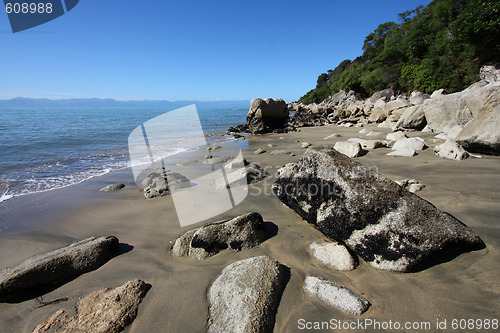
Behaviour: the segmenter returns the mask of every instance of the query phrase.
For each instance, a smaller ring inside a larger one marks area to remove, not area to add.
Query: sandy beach
[[[301,142],[309,142],[314,146],[329,145],[355,137],[366,138],[359,128],[330,126],[301,128],[299,132],[250,136],[240,143],[245,158],[268,168],[272,176],[249,187],[249,196],[232,210],[195,225],[180,227],[171,197],[167,196],[146,201],[140,188],[136,186],[130,169],[121,170],[70,187],[18,198],[0,203],[0,269],[12,266],[34,255],[52,250],[91,236],[116,236],[122,244],[123,252],[98,269],[81,276],[43,296],[45,302],[67,296],[67,301],[38,308],[35,299],[17,303],[0,303],[0,332],[30,332],[61,307],[71,315],[79,299],[97,289],[119,286],[130,280],[140,278],[153,286],[139,307],[138,317],[124,332],[206,332],[208,316],[207,290],[225,266],[239,260],[260,255],[268,255],[288,267],[290,271],[276,316],[275,332],[299,332],[299,319],[307,322],[369,318],[382,322],[430,322],[434,332],[437,321],[447,321],[447,332],[451,332],[452,319],[500,319],[500,269],[498,265],[500,261],[500,156],[486,156],[459,161],[438,158],[431,149],[444,141],[434,139],[435,133],[408,132],[408,136],[421,136],[430,147],[414,157],[398,157],[386,156],[390,148],[375,149],[355,159],[364,165],[374,167],[383,175],[393,180],[414,178],[426,186],[418,195],[463,222],[482,238],[487,248],[443,260],[422,271],[411,273],[394,273],[378,270],[361,260],[357,269],[347,272],[337,271],[318,262],[307,251],[309,244],[326,238],[270,192],[276,170],[284,164],[297,161],[305,150],[300,148]],[[210,222],[223,220],[252,211],[259,212],[264,218],[268,239],[258,247],[240,252],[224,251],[206,260],[174,257],[170,250],[173,241],[186,231]],[[306,275],[320,276],[343,285],[369,300],[373,305],[360,317],[346,314],[306,295],[301,288]],[[125,188],[116,192],[98,192],[99,187],[118,182],[126,184]],[[380,133],[375,139],[384,139],[390,129],[367,125],[369,129]],[[296,155],[270,155],[271,150],[288,150]],[[338,132],[342,137],[325,140],[326,136]],[[266,149],[266,153],[259,155],[252,153],[259,148]],[[392,331],[368,329],[353,332]],[[207,152],[199,151],[199,159]]]

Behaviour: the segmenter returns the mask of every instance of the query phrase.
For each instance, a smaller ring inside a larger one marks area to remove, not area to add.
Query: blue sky
[[[296,100],[315,86],[318,74],[336,67],[343,59],[353,59],[362,54],[363,39],[381,23],[398,20],[398,13],[428,4],[431,0],[341,1],[243,1],[82,0],[74,9],[53,21],[22,32],[12,34],[6,13],[0,12],[0,99],[17,97],[48,98],[113,98],[121,100],[162,99],[216,100],[251,99],[255,97],[280,97],[288,101]]]

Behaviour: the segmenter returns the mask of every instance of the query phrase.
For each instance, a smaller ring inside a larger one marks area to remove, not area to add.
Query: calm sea
[[[163,103],[117,102],[109,105],[59,105],[65,103],[52,103],[55,105],[36,105],[12,106],[0,105],[0,202],[14,197],[63,187],[82,182],[88,179],[130,166],[128,146],[128,136],[136,127],[153,118],[193,102],[167,102]],[[224,101],[222,102],[194,102],[205,134],[209,143],[221,142],[231,140],[225,133],[228,127],[244,123],[249,106],[249,101]],[[183,142],[183,136],[190,136],[182,130],[185,124],[179,123],[179,142]]]

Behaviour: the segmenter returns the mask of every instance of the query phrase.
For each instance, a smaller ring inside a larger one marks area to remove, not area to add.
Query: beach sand
[[[316,261],[307,251],[309,244],[326,238],[283,204],[270,192],[275,176],[250,186],[248,195],[244,201],[232,209],[207,221],[181,228],[170,196],[146,200],[134,181],[131,170],[122,170],[62,189],[17,198],[0,204],[0,269],[14,265],[34,255],[52,250],[91,236],[113,235],[129,247],[128,251],[117,256],[98,269],[80,276],[44,296],[44,302],[67,296],[68,301],[39,308],[35,299],[19,303],[0,303],[0,332],[29,332],[61,307],[72,315],[79,298],[101,288],[118,286],[132,279],[141,278],[152,286],[139,308],[138,317],[124,332],[206,332],[208,316],[207,290],[225,266],[238,260],[259,255],[271,256],[290,269],[276,318],[274,332],[299,332],[298,321],[302,319],[307,322],[339,320],[375,319],[380,322],[430,322],[432,331],[436,331],[436,321],[447,320],[447,332],[457,332],[451,328],[452,319],[500,319],[500,176],[500,157],[486,156],[459,161],[437,158],[431,148],[443,141],[433,142],[434,134],[414,132],[407,135],[423,137],[430,147],[414,157],[386,157],[391,148],[379,148],[355,159],[365,165],[378,168],[379,173],[393,180],[415,178],[426,186],[418,195],[462,221],[481,237],[486,244],[486,249],[462,254],[415,273],[392,273],[378,270],[362,261],[355,270],[348,272],[337,271]],[[268,239],[256,248],[242,252],[224,251],[204,261],[173,256],[170,251],[171,242],[186,231],[209,222],[227,219],[251,211],[259,212],[265,220]],[[376,138],[357,133],[361,129],[332,126],[301,128],[300,132],[251,136],[244,143],[244,157],[251,162],[258,162],[274,174],[278,167],[298,160],[305,150],[300,148],[301,142],[330,146],[351,137],[383,139],[390,130],[370,125],[370,129],[382,133]],[[306,275],[319,276],[341,284],[369,300],[373,305],[360,317],[346,314],[306,295],[301,288]],[[121,181],[128,186],[117,192],[98,192],[99,187]],[[268,154],[277,149],[289,150],[297,156]],[[367,328],[348,332],[392,331]],[[323,139],[333,133],[340,133],[343,137],[327,140]],[[264,148],[268,152],[261,155],[252,154],[258,148]],[[271,143],[277,147],[267,147]]]

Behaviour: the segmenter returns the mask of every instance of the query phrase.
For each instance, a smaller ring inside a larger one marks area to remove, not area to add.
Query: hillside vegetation
[[[478,75],[480,66],[489,62],[500,63],[500,2],[492,0],[435,0],[424,8],[420,6],[413,10],[399,14],[399,23],[389,22],[381,24],[365,38],[362,55],[354,60],[344,60],[335,68],[319,75],[316,86],[299,100],[305,103],[318,103],[342,89],[346,91],[353,90],[362,97],[366,97],[381,89],[391,88],[402,93],[408,93],[414,90],[430,93],[443,87],[448,93],[462,90],[479,79]]]

